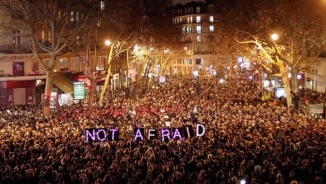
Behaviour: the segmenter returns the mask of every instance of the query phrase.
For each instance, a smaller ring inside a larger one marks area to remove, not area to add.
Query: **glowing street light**
[[[277,33],[273,33],[271,36],[271,39],[274,41],[278,40],[279,37]]]
[[[140,46],[136,45],[134,47],[134,52],[138,52],[140,50]]]
[[[105,43],[103,43],[107,46],[108,46],[112,43],[111,42],[110,40],[105,40]]]

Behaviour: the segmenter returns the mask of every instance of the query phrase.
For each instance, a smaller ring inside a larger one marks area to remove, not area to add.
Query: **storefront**
[[[36,97],[36,80],[16,80],[18,81],[12,80],[8,80],[10,81],[0,81],[0,105],[13,105],[11,104],[18,105],[34,104],[37,102]]]

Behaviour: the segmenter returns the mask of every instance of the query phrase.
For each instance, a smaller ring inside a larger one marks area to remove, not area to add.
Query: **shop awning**
[[[53,84],[57,87],[62,91],[65,93],[69,93],[73,92],[73,83],[63,75],[61,74],[54,74],[53,77]]]

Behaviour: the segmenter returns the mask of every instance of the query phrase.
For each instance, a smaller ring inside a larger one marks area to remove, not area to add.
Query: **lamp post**
[[[105,43],[105,46],[109,47],[111,45],[111,41],[109,40],[105,40],[104,45]],[[114,98],[113,89],[113,87],[114,81],[112,76],[111,90],[112,92],[112,98]],[[107,101],[109,98],[109,90],[108,92],[109,88],[107,88]],[[109,57],[108,55],[107,57]]]
[[[274,41],[278,40],[279,36],[277,33],[273,33],[271,36],[271,39]]]

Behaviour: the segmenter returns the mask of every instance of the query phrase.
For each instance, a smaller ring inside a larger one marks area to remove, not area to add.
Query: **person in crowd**
[[[241,76],[229,79],[224,83],[217,83],[216,78],[202,77],[194,80],[192,76],[178,76],[169,78],[165,84],[147,90],[142,99],[129,99],[119,96],[104,106],[85,107],[81,103],[68,106],[62,106],[47,121],[43,121],[40,107],[27,105],[1,106],[0,149],[0,183],[30,183],[45,184],[49,183],[70,184],[88,183],[103,184],[109,183],[174,184],[237,184],[243,180],[251,184],[317,184],[326,183],[326,125],[324,119],[315,119],[303,109],[299,111],[292,111],[284,105],[284,100],[271,97],[262,99],[262,95],[266,94],[256,83]],[[159,139],[139,141],[133,141],[133,127],[153,127],[158,129],[165,126],[167,121],[172,128],[199,123],[204,124],[207,131],[204,136],[164,142]],[[119,140],[94,143],[85,142],[84,129],[116,127],[120,130]],[[305,97],[311,101],[325,101],[325,95],[306,90]]]

